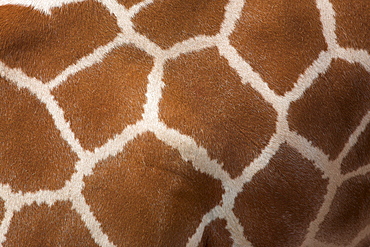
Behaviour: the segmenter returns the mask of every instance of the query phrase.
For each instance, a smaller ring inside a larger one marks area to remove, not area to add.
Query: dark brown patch
[[[36,191],[42,189],[58,189],[64,186],[65,181],[68,180],[74,171],[74,164],[77,160],[77,156],[73,153],[67,143],[61,138],[60,133],[55,127],[54,122],[45,105],[32,95],[25,89],[18,90],[15,86],[0,78],[0,157],[0,182],[5,184],[7,183],[11,185],[12,189],[25,191]]]
[[[118,2],[119,3],[123,5],[127,8],[129,8],[136,4],[137,4],[143,1],[144,0],[117,0]]]
[[[112,51],[103,61],[78,73],[55,90],[56,98],[65,112],[65,116],[71,123],[71,127],[80,141],[84,148],[91,150],[102,145],[109,139],[120,133],[128,124],[133,124],[142,117],[147,81],[147,77],[153,64],[152,58],[142,51],[129,45]]]
[[[335,17],[336,21],[336,32],[338,40],[339,45],[346,47],[356,48],[361,49],[367,49],[368,53],[370,50],[370,2],[362,0],[332,0],[331,2],[336,13]]]
[[[295,1],[275,0],[271,1],[257,0],[250,0],[245,5],[243,13],[235,30],[230,39],[232,45],[238,50],[240,55],[251,65],[254,70],[261,74],[262,77],[276,93],[282,95],[287,91],[291,89],[298,78],[305,70],[318,56],[319,52],[327,48],[322,32],[322,28],[319,16],[319,12],[314,1]]]
[[[84,56],[90,53],[99,46],[105,44],[113,39],[119,31],[115,18],[99,3],[92,1],[86,1],[79,3],[73,3],[57,8],[53,7],[51,17],[29,7],[25,7],[10,5],[0,6],[0,58],[4,63],[13,68],[20,67],[28,76],[35,77],[45,82],[52,79],[65,68]]]
[[[302,98],[292,103],[289,113],[288,119],[290,124],[290,128],[312,141],[314,145],[322,148],[325,153],[329,154],[330,159],[335,159],[343,148],[349,137],[360,123],[364,116],[370,108],[370,74],[362,67],[358,64],[351,64],[339,59],[333,61],[327,72],[319,77],[314,83],[304,94]]]
[[[276,246],[299,246],[304,239],[310,222],[314,219],[323,201],[328,181],[321,178],[323,173],[314,167],[312,163],[304,158],[294,149],[283,143],[279,150],[269,163],[267,167],[257,173],[251,181],[245,185],[243,190],[236,199],[234,212],[240,220],[244,228],[244,232],[248,239],[255,247]]]
[[[133,21],[135,25],[135,29],[139,32],[145,35],[151,40],[163,48],[168,48],[176,43],[198,35],[214,35],[218,33],[222,22],[224,18],[224,7],[228,1],[224,0],[205,0],[201,1],[197,0],[167,0],[165,1],[155,1],[136,15]]]
[[[193,168],[190,162],[183,161],[178,152],[160,141],[151,133],[146,133],[126,145],[124,150],[115,157],[111,157],[97,164],[93,175],[85,178],[85,186],[83,193],[94,214],[102,225],[103,231],[107,233],[113,242],[119,246],[184,246],[195,231],[204,214],[220,202],[223,191],[220,181],[215,180],[209,176],[201,173]]]
[[[50,246],[66,246],[70,247],[91,246],[97,247],[89,232],[81,220],[79,215],[75,211],[71,210],[71,203],[67,202],[57,202],[51,207],[45,204],[38,205],[34,202],[31,206],[26,206],[14,215],[8,232],[6,235],[7,239],[4,243],[4,247],[8,247],[12,246],[16,247],[23,246],[31,247]]]
[[[370,164],[370,123],[365,130],[360,136],[357,143],[356,144],[350,151],[346,157],[343,161],[342,165],[341,170],[343,174],[354,171],[363,166]]]
[[[234,177],[240,174],[249,163],[260,154],[261,150],[268,142],[275,130],[276,113],[250,85],[243,85],[237,73],[229,67],[226,59],[220,57],[216,49],[212,48],[197,53],[193,53],[181,56],[174,61],[170,61],[166,66],[163,80],[166,85],[163,91],[163,98],[160,104],[160,118],[171,128],[177,129],[182,133],[193,137],[195,141],[207,149],[211,158],[224,163],[224,168]]]
[[[348,245],[355,236],[363,229],[370,224],[370,174],[358,176],[344,182],[339,188],[334,198],[329,212],[326,216],[324,222],[320,225],[320,229],[316,236],[318,240],[341,245]]]
[[[222,219],[217,219],[215,220],[205,227],[201,242],[198,247],[229,247],[233,246],[233,241],[232,241],[230,232],[225,228],[227,224],[226,220]]]

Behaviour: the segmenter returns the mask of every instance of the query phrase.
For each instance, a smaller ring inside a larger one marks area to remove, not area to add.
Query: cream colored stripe
[[[128,13],[131,18],[135,16],[138,13],[144,8],[153,3],[155,1],[153,0],[145,0],[137,4],[132,6],[128,11]]]
[[[245,238],[244,234],[244,230],[238,219],[235,215],[233,211],[229,211],[225,216],[227,223],[226,229],[231,233],[231,238],[233,239],[234,243],[233,242],[233,247],[252,247],[253,245]]]
[[[365,50],[361,50],[349,48],[338,48],[336,52],[336,57],[339,58],[343,59],[351,63],[352,63],[356,62],[361,64],[366,70],[369,74],[370,72],[370,56],[369,52]]]
[[[310,242],[315,238],[315,236],[319,230],[319,228],[320,224],[324,221],[325,217],[330,210],[330,207],[333,200],[335,196],[338,187],[338,181],[341,181],[340,180],[339,176],[335,177],[329,177],[329,184],[327,187],[327,192],[325,196],[324,197],[324,201],[317,215],[316,214],[316,219],[311,222],[310,223],[308,230],[308,232],[305,237],[305,241],[301,244],[301,247],[303,247],[310,246]],[[335,170],[331,171],[334,172],[339,173],[340,171],[339,170],[333,171]]]
[[[189,247],[198,246],[203,236],[204,231],[205,227],[211,223],[214,220],[218,218],[219,218],[220,213],[218,212],[222,210],[220,206],[217,206],[212,209],[206,214],[203,217],[201,222],[196,230],[196,231],[188,240],[186,247]]]
[[[314,80],[316,80],[320,74],[324,74],[328,69],[330,66],[332,60],[332,56],[329,52],[323,51],[321,51],[317,59],[306,69],[304,73],[300,75],[297,81],[294,86],[294,88],[285,94],[284,99],[288,101],[288,102],[292,102],[298,100],[311,85],[313,84]]]
[[[275,155],[279,148],[281,144],[285,141],[283,137],[282,136],[278,134],[274,134],[270,140],[268,144],[262,151],[260,155],[248,166],[244,169],[242,175],[239,177],[234,179],[232,186],[236,188],[235,189],[238,193],[241,192],[244,185],[252,180],[255,174],[266,167],[270,161],[273,156]]]
[[[340,166],[343,160],[348,154],[352,147],[355,146],[360,136],[369,124],[370,122],[370,109],[365,116],[362,119],[360,123],[353,133],[351,134],[346,143],[344,147],[334,162],[337,166]]]
[[[367,164],[367,165],[359,167],[357,170],[350,172],[346,174],[342,175],[341,179],[342,183],[345,182],[345,181],[357,176],[368,175],[370,175],[370,164]]]
[[[286,139],[288,144],[293,147],[307,159],[314,162],[314,165],[321,170],[324,174],[324,178],[329,177],[331,172],[332,172],[328,166],[329,162],[329,156],[324,153],[320,148],[313,146],[311,142],[305,138],[293,131],[291,131],[287,133],[287,139]]]
[[[216,160],[211,160],[209,157],[206,149],[200,146],[189,136],[183,135],[176,130],[167,128],[164,123],[159,123],[154,125],[150,126],[150,130],[153,131],[157,138],[165,143],[178,150],[183,160],[187,161],[191,161],[195,169],[212,176],[214,178],[222,181],[224,183],[231,181],[230,177],[228,173],[222,169],[222,165],[218,164]]]
[[[225,11],[224,20],[222,23],[220,31],[220,36],[222,36],[226,39],[233,31],[235,27],[236,22],[240,19],[242,12],[242,10],[245,4],[245,1],[241,0],[230,0],[228,4],[225,7]]]
[[[329,178],[329,184],[327,188],[327,193],[324,198],[324,201],[317,215],[315,220],[311,222],[306,237],[306,239],[301,246],[302,247],[307,246],[309,241],[314,238],[319,229],[320,224],[324,221],[325,217],[330,210],[331,204],[336,194],[338,188],[347,180],[359,175],[363,175],[370,172],[370,166],[361,167],[355,171],[341,176],[340,166],[342,161],[348,153],[351,147],[355,145],[357,141],[359,136],[370,122],[369,118],[370,114],[367,114],[356,129],[351,135],[347,143],[341,152],[341,153],[337,159],[331,162],[327,161],[327,167],[325,167],[325,173]]]
[[[57,87],[62,83],[75,74],[85,69],[94,65],[94,64],[102,62],[105,57],[115,48],[123,44],[128,43],[128,40],[123,37],[122,35],[118,35],[114,40],[103,46],[96,48],[91,54],[79,59],[76,63],[69,66],[62,72],[52,80],[47,83],[50,90],[52,90]]]
[[[0,66],[1,76],[7,80],[15,84],[19,88],[25,88],[29,90],[31,94],[35,95],[40,101],[46,105],[46,108],[49,112],[53,120],[56,127],[60,132],[62,137],[70,146],[73,151],[81,158],[84,154],[84,150],[75,136],[70,127],[70,123],[65,120],[64,116],[64,112],[62,108],[60,108],[57,102],[47,86],[40,81],[34,78],[29,77],[19,69],[12,69],[8,68],[5,64],[0,61]]]
[[[370,224],[368,224],[365,228],[360,231],[355,238],[354,238],[349,246],[349,247],[353,247],[357,246],[360,242],[366,238],[369,238],[370,236]]]
[[[109,242],[109,237],[104,233],[103,232],[100,226],[102,226],[101,225],[95,217],[91,211],[82,194],[77,194],[72,196],[72,209],[76,210],[76,212],[80,215],[82,220],[85,224],[95,242],[101,246],[106,247],[117,247],[110,240]]]
[[[323,28],[323,34],[327,43],[329,52],[333,52],[334,51],[339,47],[337,43],[337,38],[335,32],[336,27],[335,12],[332,5],[329,1],[330,0],[317,0],[316,3],[318,10],[319,8],[320,14],[320,18]]]
[[[174,59],[183,54],[200,51],[200,50],[211,47],[216,45],[216,40],[215,36],[214,36],[198,35],[200,36],[193,37],[178,43],[177,43],[167,50],[166,50],[164,55],[163,56],[167,59]]]
[[[11,221],[13,218],[15,210],[9,205],[8,204],[12,202],[8,200],[8,201],[5,202],[5,210],[4,217],[1,223],[0,228],[0,246],[2,246],[6,239],[6,233],[8,232],[10,225]]]
[[[49,0],[45,1],[41,0],[0,0],[0,6],[8,4],[19,5],[23,6],[28,7],[32,6],[35,9],[45,14],[51,15],[51,9],[56,7],[60,7],[65,4],[82,2],[86,0]]]
[[[252,67],[243,59],[242,59],[234,47],[229,44],[229,42],[219,41],[217,44],[220,54],[228,60],[230,67],[236,70],[236,71],[242,79],[242,83],[245,84],[249,83],[252,87],[260,93],[266,101],[270,103],[275,109],[278,108],[280,103],[283,99],[282,97],[275,94],[273,90],[271,90],[266,82],[264,82],[260,75],[252,69]]]

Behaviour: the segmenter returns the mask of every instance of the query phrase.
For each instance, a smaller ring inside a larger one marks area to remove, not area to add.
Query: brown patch
[[[45,105],[38,100],[25,89],[18,90],[15,86],[0,78],[0,154],[0,175],[0,182],[6,184],[10,184],[14,190],[31,191],[36,191],[42,189],[48,189],[52,190],[61,188],[74,171],[74,164],[77,160],[77,156],[73,153],[67,143],[61,138],[60,133],[55,127],[54,122]]]
[[[209,176],[196,171],[189,162],[183,161],[178,152],[160,141],[151,133],[146,133],[126,145],[124,150],[115,157],[111,157],[97,164],[93,175],[85,178],[85,186],[83,193],[94,214],[102,225],[103,231],[107,233],[113,242],[119,246],[184,246],[199,225],[204,214],[219,203],[223,192],[220,181],[215,180]]]
[[[99,46],[105,44],[113,39],[119,31],[115,18],[99,3],[92,1],[84,1],[84,2],[65,5],[59,8],[53,8],[51,17],[29,7],[25,7],[10,5],[0,6],[0,59],[9,66],[13,68],[20,67],[28,75],[39,79],[45,82],[52,79],[64,69],[92,51]]]
[[[283,143],[279,150],[269,163],[267,167],[257,173],[251,181],[245,185],[243,191],[236,199],[234,212],[240,220],[244,228],[244,232],[248,239],[255,247],[264,246],[299,246],[304,239],[310,222],[314,219],[323,201],[328,181],[321,178],[323,173],[314,167],[312,163],[304,158],[294,149]]]
[[[233,246],[233,241],[232,241],[230,232],[226,229],[226,224],[227,226],[226,220],[222,219],[217,219],[215,220],[205,227],[201,242],[198,247],[204,246],[205,247],[229,247]]]
[[[361,49],[366,49],[370,53],[370,2],[361,0],[332,0],[331,2],[336,13],[335,17],[337,26],[336,29],[337,39],[340,46],[349,47]]]
[[[334,198],[329,212],[326,216],[324,222],[320,225],[320,229],[316,236],[318,240],[341,245],[348,245],[355,236],[363,229],[370,224],[370,173],[366,174],[368,175],[358,176],[344,182],[339,188]]]
[[[193,53],[181,56],[174,61],[170,61],[166,66],[163,81],[167,84],[163,90],[163,98],[160,104],[160,118],[171,128],[177,129],[182,133],[193,137],[195,141],[206,148],[209,152],[210,157],[224,163],[224,168],[234,177],[241,174],[242,170],[255,158],[260,154],[261,150],[268,142],[275,130],[275,124],[276,114],[272,107],[249,85],[243,85],[237,73],[229,67],[226,59],[220,57],[216,49],[212,48],[197,53]]]
[[[165,1],[155,1],[136,15],[133,20],[136,30],[145,35],[151,40],[163,48],[168,48],[176,43],[198,35],[214,35],[218,33],[224,17],[224,7],[228,0],[205,0],[201,1],[197,0],[167,0]]]
[[[5,215],[5,204],[4,199],[3,201],[0,197],[0,221],[1,223]]]
[[[83,146],[90,150],[102,145],[110,138],[119,133],[129,124],[133,124],[142,117],[143,110],[143,106],[146,100],[145,95],[147,81],[147,77],[153,64],[152,58],[142,51],[136,48],[129,46],[125,46],[111,52],[103,61],[78,73],[56,89],[55,96],[64,110],[66,118],[71,122],[71,127]]]
[[[6,235],[7,239],[4,243],[4,247],[12,246],[16,247],[21,246],[37,247],[44,246],[66,246],[70,247],[91,246],[97,247],[89,232],[81,220],[79,215],[75,211],[71,210],[71,203],[67,202],[56,202],[52,207],[45,204],[38,205],[34,202],[31,206],[26,206],[14,215],[8,232]]]
[[[343,161],[342,165],[341,170],[343,174],[354,171],[363,166],[370,164],[370,123],[365,130],[361,135],[358,140],[356,144],[350,151],[346,157]]]
[[[117,0],[117,2],[123,5],[127,8],[129,8],[136,4],[137,4],[143,1],[144,0]]]
[[[322,32],[322,28],[319,16],[319,12],[314,1],[295,1],[275,0],[271,1],[255,0],[251,0],[246,3],[241,17],[237,25],[234,33],[230,38],[231,44],[238,50],[240,55],[251,65],[254,70],[261,74],[261,76],[275,92],[281,95],[292,88],[298,77],[318,56],[319,52],[327,48]]]
[[[289,113],[288,119],[290,123],[290,128],[307,138],[329,155],[331,159],[335,159],[343,148],[349,137],[359,124],[364,116],[370,108],[370,74],[362,67],[358,64],[351,64],[339,59],[332,61],[331,66],[325,74],[321,75],[314,83],[304,94],[302,98],[292,103]]]

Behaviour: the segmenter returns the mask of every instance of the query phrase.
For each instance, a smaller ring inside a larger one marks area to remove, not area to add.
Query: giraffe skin
[[[50,1],[0,0],[0,246],[148,246],[225,247],[229,246],[280,247],[370,247],[370,2],[366,0],[311,0],[307,1],[259,0],[54,0]]]

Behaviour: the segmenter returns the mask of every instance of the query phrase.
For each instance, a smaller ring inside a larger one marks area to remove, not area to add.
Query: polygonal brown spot
[[[9,184],[14,190],[35,191],[42,189],[58,189],[64,186],[65,181],[68,180],[74,171],[74,164],[77,160],[77,156],[72,152],[66,141],[61,138],[59,130],[56,129],[52,118],[47,110],[45,105],[38,100],[25,89],[18,90],[15,86],[0,78],[0,164],[0,183]]]
[[[57,8],[52,8],[50,16],[42,13],[29,7],[25,7],[10,5],[0,6],[0,25],[1,29],[0,38],[0,59],[12,68],[19,67],[28,75],[39,79],[45,82],[53,78],[65,68],[84,56],[90,53],[96,48],[107,43],[113,39],[119,31],[115,18],[101,4],[94,1],[86,1],[78,3],[73,3]]]
[[[336,13],[335,15],[336,23],[336,32],[338,40],[339,45],[346,47],[361,49],[367,49],[370,53],[370,38],[369,40],[370,32],[370,2],[361,0],[332,0],[331,2]]]
[[[227,224],[226,220],[222,219],[217,219],[213,221],[210,224],[205,227],[201,242],[198,246],[201,247],[229,247],[233,246],[233,241],[232,241],[230,232],[226,229],[226,224]]]
[[[103,145],[108,139],[121,132],[127,125],[135,123],[142,116],[147,81],[147,77],[153,64],[151,57],[139,49],[129,46],[125,46],[113,51],[106,57],[102,63],[99,63],[78,73],[55,90],[56,97],[65,112],[66,117],[71,123],[71,127],[80,141],[83,147],[92,150],[96,147]]]
[[[240,220],[244,228],[244,232],[248,239],[255,247],[276,246],[299,246],[303,241],[310,223],[315,217],[323,201],[328,181],[321,178],[323,173],[314,167],[312,163],[304,158],[294,149],[283,143],[279,150],[270,161],[267,167],[257,173],[251,181],[245,185],[243,190],[236,199],[234,212]]]
[[[326,73],[320,76],[314,83],[304,94],[302,98],[293,103],[289,111],[288,119],[290,124],[290,128],[312,141],[314,145],[319,147],[334,160],[343,148],[349,137],[360,123],[364,116],[370,108],[370,74],[362,67],[358,64],[350,64],[342,60],[337,59],[332,62],[331,66]]]
[[[67,202],[57,202],[51,206],[44,204],[38,205],[34,202],[31,206],[26,206],[18,212],[16,212],[11,222],[9,230],[6,236],[6,240],[3,246],[8,247],[12,246],[16,247],[21,246],[33,247],[48,246],[60,246],[77,247],[84,246],[99,247],[95,243],[87,229],[77,213],[71,209],[71,203]]]
[[[160,118],[171,128],[177,129],[182,133],[193,137],[195,141],[207,149],[212,159],[217,159],[224,164],[224,168],[234,177],[240,174],[249,163],[260,154],[261,150],[268,142],[275,130],[275,124],[276,114],[272,107],[249,85],[243,85],[237,73],[229,67],[226,59],[220,57],[216,49],[212,48],[200,52],[183,55],[166,65],[163,81],[166,85],[163,90],[163,98],[160,104]]]
[[[320,225],[320,229],[316,236],[320,241],[324,241],[328,243],[333,243],[339,245],[348,245],[354,237],[356,237],[358,233],[370,224],[370,173],[366,174],[368,175],[358,176],[346,181],[339,187],[331,205],[330,210],[322,224]]]
[[[198,35],[214,35],[218,33],[223,20],[225,11],[224,7],[228,0],[205,0],[201,1],[197,0],[189,0],[185,1],[181,0],[168,0],[166,1],[155,1],[145,9],[138,13],[133,20],[137,31],[145,35],[151,40],[163,48],[168,48],[176,43]]]
[[[143,1],[144,0],[118,0],[119,3],[123,5],[127,8],[129,8],[136,4],[137,4]]]
[[[166,145],[157,139],[150,133],[145,133],[127,144],[124,150],[115,157],[111,157],[98,163],[94,170],[94,174],[84,179],[85,185],[83,193],[95,216],[102,225],[103,231],[107,233],[114,244],[118,246],[185,246],[188,240],[196,230],[204,214],[220,202],[223,190],[220,182],[207,175],[195,170],[190,163],[182,160],[178,151]]]
[[[322,34],[322,29],[319,12],[314,1],[295,1],[275,0],[271,1],[251,0],[246,3],[241,17],[233,33],[230,38],[231,44],[237,49],[239,53],[261,76],[275,92],[281,95],[292,88],[298,77],[318,56],[319,52],[326,49],[326,45],[325,40]]]
[[[356,144],[350,151],[343,161],[342,163],[341,170],[343,174],[354,171],[363,166],[370,164],[370,123],[365,130],[360,136]]]

